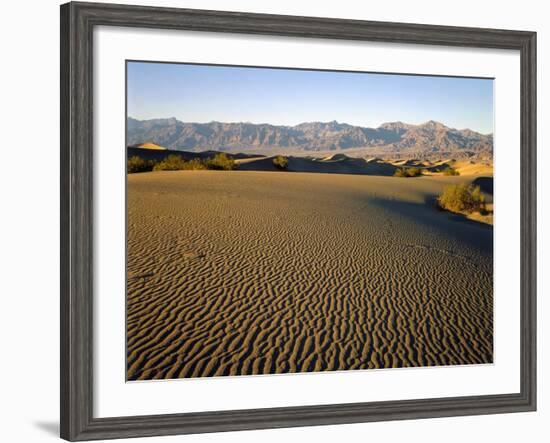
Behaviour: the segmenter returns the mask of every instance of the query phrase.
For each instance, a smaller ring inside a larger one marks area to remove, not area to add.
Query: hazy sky
[[[157,63],[128,62],[128,116],[140,119],[175,117],[184,122],[208,122],[212,121],[266,123],[278,125],[291,125],[311,121],[336,121],[367,127],[376,127],[385,122],[398,121],[415,124],[434,119],[457,129],[467,128],[483,133],[491,133],[493,129],[493,80],[480,79],[299,70],[213,66]]]

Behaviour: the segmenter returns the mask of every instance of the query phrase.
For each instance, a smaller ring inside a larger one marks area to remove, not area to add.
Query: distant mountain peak
[[[429,127],[435,127],[444,128],[448,127],[446,126],[440,122],[434,120],[430,120],[418,126],[424,126],[424,127],[428,126]]]
[[[388,129],[406,129],[413,125],[404,123],[400,121],[395,121],[393,122],[387,122],[380,125],[379,128]]]

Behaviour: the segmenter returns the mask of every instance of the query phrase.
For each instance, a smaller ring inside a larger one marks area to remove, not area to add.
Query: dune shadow
[[[477,227],[477,228],[482,229],[493,231],[492,225],[475,220],[469,219],[464,215],[450,212],[440,209],[437,211],[444,213],[448,219],[454,222],[461,223]]]
[[[423,203],[418,203],[396,200],[377,198],[369,200],[369,204],[377,206],[387,211],[393,212],[396,216],[406,218],[424,226],[435,232],[452,238],[465,244],[472,246],[485,254],[493,254],[493,226],[491,225],[469,219],[459,214],[455,214],[441,209],[435,204],[435,197],[427,197]]]
[[[488,194],[493,195],[494,187],[494,182],[493,177],[477,177],[472,183],[480,187],[481,191]]]
[[[310,173],[331,174],[363,175],[380,176],[392,176],[398,168],[391,164],[380,159],[372,159],[367,161],[363,158],[355,158],[349,157],[344,154],[337,154],[323,159],[306,157],[288,156],[288,165],[285,171],[289,172]],[[239,163],[237,170],[248,171],[281,171],[273,165],[273,157],[263,157],[247,162]]]

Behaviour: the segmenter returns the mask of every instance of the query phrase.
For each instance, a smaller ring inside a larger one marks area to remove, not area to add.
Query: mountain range
[[[407,154],[440,154],[455,153],[468,156],[483,155],[492,157],[493,147],[493,134],[484,135],[469,129],[460,130],[448,127],[439,122],[431,121],[418,125],[397,122],[385,123],[376,128],[356,126],[335,121],[327,122],[307,122],[292,126],[280,126],[267,124],[210,122],[206,123],[193,123],[181,122],[175,118],[140,120],[129,117],[127,121],[127,142],[129,146],[150,142],[174,150],[202,151],[211,150],[234,152],[272,152],[278,150],[313,153],[318,152],[360,150],[364,149],[368,152]]]

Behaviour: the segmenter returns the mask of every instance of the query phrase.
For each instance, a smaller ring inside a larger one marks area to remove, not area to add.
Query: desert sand
[[[435,208],[432,202],[446,184],[473,180],[476,176],[402,178],[364,175],[239,171],[162,171],[128,175],[127,379],[131,380],[444,365],[484,364],[493,361],[493,274],[492,227]]]

